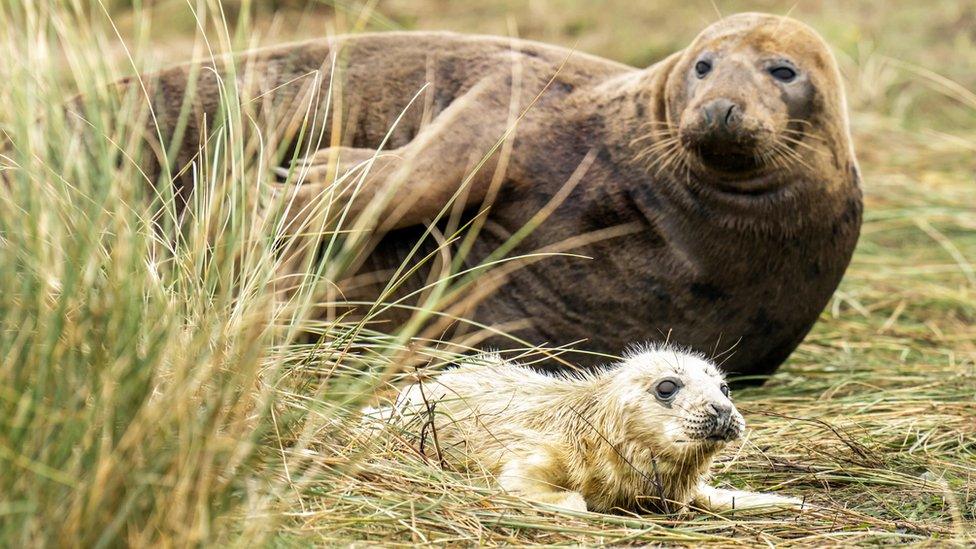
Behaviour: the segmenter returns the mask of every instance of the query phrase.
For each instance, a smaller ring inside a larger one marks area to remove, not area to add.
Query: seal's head
[[[827,46],[813,29],[791,18],[755,13],[746,13],[727,17],[709,26],[674,60],[667,77],[665,115],[693,169],[709,173],[722,181],[748,180],[754,182],[761,173],[815,164],[803,161],[811,152],[848,149],[847,136],[846,111],[839,74],[833,57]],[[748,186],[737,190],[744,192],[767,190]]]
[[[745,421],[731,400],[729,389],[719,369],[713,364],[696,355],[665,347],[647,349],[631,354],[613,373],[614,393],[619,400],[621,421],[624,427],[624,436],[642,446],[650,448],[662,457],[683,460],[690,454],[703,459],[710,457],[728,442],[740,438],[745,428]]]

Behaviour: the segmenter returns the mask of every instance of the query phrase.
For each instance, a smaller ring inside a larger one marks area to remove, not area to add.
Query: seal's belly
[[[523,348],[527,343],[549,347],[566,346],[597,353],[619,356],[638,344],[668,341],[716,358],[727,372],[743,375],[768,375],[790,354],[816,320],[840,278],[841,268],[835,273],[809,264],[810,258],[783,246],[755,247],[749,254],[754,260],[690,265],[686,252],[678,253],[655,233],[645,230],[608,238],[574,250],[575,256],[551,256],[513,268],[501,282],[493,276],[501,271],[487,271],[465,295],[478,295],[481,301],[451,315],[464,317],[476,324],[455,323],[455,329],[471,332],[475,324],[502,328],[513,337],[494,335],[485,340],[482,345],[502,349]],[[387,234],[363,265],[362,273],[375,273],[375,284],[344,290],[346,298],[370,300],[389,283],[389,276],[405,261],[410,264],[432,256],[437,243],[413,249],[424,230],[414,227]],[[429,264],[404,281],[387,300],[402,303],[383,316],[396,325],[404,322],[426,294],[422,288],[431,282]],[[486,259],[505,239],[486,229],[477,241],[465,266],[469,268]],[[603,364],[609,359],[595,354],[573,353],[565,358],[584,367]],[[558,238],[542,227],[537,235],[542,242]],[[745,255],[727,242],[730,257]],[[531,246],[509,254],[533,251]],[[491,291],[478,292],[488,285]]]
[[[593,258],[551,257],[513,273],[506,285],[480,305],[475,318],[482,323],[509,323],[520,318],[530,320],[531,326],[514,334],[532,343],[550,346],[573,345],[577,348],[616,356],[641,343],[669,341],[719,359],[730,374],[755,375],[769,373],[795,348],[817,318],[836,284],[809,284],[796,274],[802,271],[802,257],[759,261],[750,268],[716,265],[698,266],[698,271],[683,266],[688,257],[680,257],[648,231],[590,245],[582,253]],[[604,357],[576,353],[568,360],[583,365],[596,365],[607,361]],[[503,349],[523,346],[503,337],[494,337],[489,344]],[[780,253],[784,250],[756,251],[754,257]]]

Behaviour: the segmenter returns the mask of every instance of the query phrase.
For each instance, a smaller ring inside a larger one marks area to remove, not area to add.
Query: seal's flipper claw
[[[283,166],[277,166],[272,168],[272,172],[277,176],[283,180],[287,180],[292,171],[291,169]]]

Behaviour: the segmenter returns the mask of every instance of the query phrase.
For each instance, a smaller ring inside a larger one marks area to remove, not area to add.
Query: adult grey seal
[[[353,299],[374,299],[428,223],[454,195],[468,219],[487,208],[485,223],[465,258],[465,265],[477,265],[543,210],[548,216],[509,253],[561,249],[592,258],[560,256],[533,261],[509,273],[504,283],[453,312],[484,325],[518,327],[511,332],[525,342],[554,346],[580,342],[580,348],[616,356],[632,341],[670,340],[708,354],[735,346],[721,367],[732,375],[769,375],[790,355],[817,319],[846,270],[860,231],[862,201],[841,80],[832,53],[813,29],[790,18],[748,12],[725,18],[707,27],[688,47],[643,70],[536,42],[446,33],[388,33],[341,37],[272,48],[246,54],[236,63],[261,84],[261,112],[305,112],[309,88],[325,97],[330,79],[342,82],[342,108],[325,114],[325,148],[309,154],[299,166],[283,165],[285,195],[298,183],[297,202],[308,207],[328,196],[335,175],[371,165],[356,193],[340,193],[353,214],[380,203],[377,245],[359,261],[356,287],[343,290]],[[205,123],[219,105],[222,65],[212,70],[171,69],[146,80],[164,136],[189,112],[177,162],[192,162]],[[521,112],[506,155],[491,151]],[[503,349],[522,344],[498,335],[484,344]],[[569,361],[595,366],[605,359],[580,353]],[[345,68],[331,75],[336,50]],[[301,147],[288,124],[282,137]],[[178,195],[186,197],[192,184],[183,178]],[[472,168],[488,154],[488,162],[470,179]],[[402,323],[409,309],[391,316]],[[407,107],[424,85],[416,107]],[[309,74],[324,75],[309,85]]]

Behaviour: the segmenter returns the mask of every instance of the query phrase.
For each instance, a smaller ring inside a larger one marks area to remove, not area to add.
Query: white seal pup
[[[706,483],[711,460],[728,442],[742,437],[746,424],[730,398],[729,388],[718,367],[701,357],[663,346],[636,351],[619,364],[582,374],[548,374],[489,355],[404,388],[393,407],[366,410],[368,422],[384,421],[405,429],[421,428],[425,436],[436,436],[439,448],[453,449],[495,474],[501,488],[529,500],[572,510],[606,512],[616,509],[674,512],[692,505],[714,512],[766,506],[800,508],[803,502],[791,497],[716,488]]]

